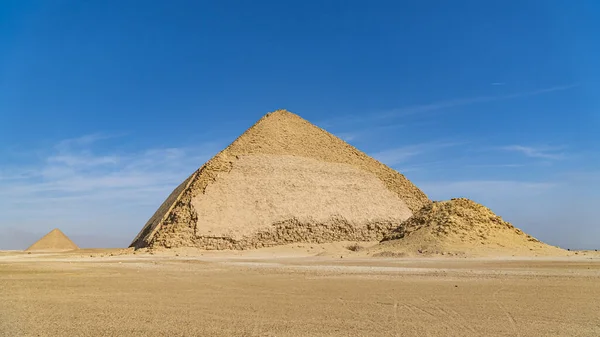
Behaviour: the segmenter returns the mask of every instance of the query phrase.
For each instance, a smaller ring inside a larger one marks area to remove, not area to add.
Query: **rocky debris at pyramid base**
[[[80,248],[72,241],[61,231],[58,229],[54,229],[28,248],[27,247],[26,251],[31,252],[58,252],[76,250]]]
[[[434,255],[451,255],[470,256],[493,255],[519,256],[530,255],[565,255],[567,252],[559,248],[541,242],[505,221],[486,207],[466,198],[457,198],[447,201],[433,202],[425,206],[411,217],[390,233],[386,235],[380,244],[372,248],[371,254],[375,256]]]
[[[281,245],[297,242],[320,243],[339,241],[363,241],[378,240],[430,201],[426,195],[401,174],[377,161],[324,130],[285,110],[280,110],[266,115],[225,149],[212,158],[174,190],[142,229],[130,246],[136,248],[168,248],[191,247],[202,249],[247,249]]]
[[[177,237],[173,236],[156,246],[165,248],[194,247],[207,250],[241,250],[262,248],[295,243],[308,243],[317,244],[346,241],[379,241],[399,223],[385,222],[373,222],[360,227],[355,227],[346,221],[338,219],[325,223],[319,223],[301,222],[296,219],[292,219],[281,223],[277,224],[266,230],[260,230],[250,236],[237,239],[230,237],[214,237],[204,236],[194,237],[189,241],[177,241]]]

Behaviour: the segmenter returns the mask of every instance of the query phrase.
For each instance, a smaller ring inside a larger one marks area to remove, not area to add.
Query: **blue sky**
[[[433,1],[411,2],[385,1],[224,1],[216,2],[180,1],[0,1],[0,212],[0,249],[24,246],[24,242],[57,226],[86,245],[105,246],[127,245],[173,188],[265,113],[283,107],[323,127],[406,175],[433,199],[466,196],[484,204],[509,221],[542,240],[572,248],[600,248],[600,221],[594,211],[600,202],[600,21],[600,4],[596,1]]]

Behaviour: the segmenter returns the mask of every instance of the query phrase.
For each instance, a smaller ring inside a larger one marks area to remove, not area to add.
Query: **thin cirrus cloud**
[[[390,119],[440,111],[447,109],[483,103],[516,99],[530,97],[557,92],[566,91],[578,87],[578,84],[563,85],[555,86],[528,91],[516,92],[511,94],[491,96],[480,96],[440,101],[424,104],[420,104],[402,107],[381,112],[382,111],[368,114],[342,116],[316,122],[322,127],[338,127],[346,125],[360,124],[362,129],[367,122],[377,122]],[[345,131],[349,134],[354,132]]]
[[[135,226],[139,225],[162,200],[176,186],[214,154],[218,148],[217,144],[209,143],[193,148],[159,148],[106,155],[101,153],[109,152],[100,142],[107,137],[86,136],[81,138],[62,141],[58,143],[38,162],[20,166],[5,167],[0,170],[0,224],[15,224],[34,230],[39,227],[47,226],[49,222],[63,222],[70,218],[91,223],[98,217],[113,218],[113,225],[117,225],[118,214],[136,213]]]
[[[561,151],[565,147],[537,147],[518,145],[511,145],[509,146],[505,146],[500,148],[501,150],[511,152],[515,152],[523,155],[530,158],[534,158],[550,160],[560,160],[565,159],[565,154]]]
[[[501,164],[478,164],[466,165],[466,167],[471,168],[518,168],[527,166],[524,164],[505,164],[499,163]]]
[[[427,104],[411,106],[395,109],[380,114],[379,117],[396,117],[429,112],[451,108],[470,105],[480,103],[500,101],[535,96],[554,92],[565,91],[577,87],[579,84],[570,84],[568,85],[564,85],[545,88],[529,91],[519,92],[505,95],[493,96],[482,96],[444,101]]]
[[[426,154],[430,154],[443,149],[466,144],[464,143],[444,141],[437,142],[430,142],[387,149],[373,153],[372,157],[389,166],[395,166],[401,164],[406,164],[415,157]]]

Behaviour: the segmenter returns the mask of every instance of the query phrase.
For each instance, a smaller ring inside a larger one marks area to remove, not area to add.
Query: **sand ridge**
[[[501,256],[520,255],[549,255],[558,256],[568,254],[565,250],[541,242],[505,221],[486,207],[466,198],[456,198],[448,201],[432,202],[424,207],[392,232],[385,236],[381,244],[371,249],[372,253],[385,256],[394,254],[421,255],[441,254],[458,255],[497,255]]]
[[[54,229],[47,234],[28,248],[25,250],[31,252],[36,251],[41,252],[45,251],[50,252],[76,250],[80,248],[72,241],[59,229]]]
[[[130,246],[138,248],[147,247],[193,247],[207,249],[241,249],[256,248],[295,242],[325,242],[351,240],[364,241],[378,240],[428,202],[428,197],[401,174],[377,161],[331,134],[296,115],[284,110],[280,110],[266,115],[237,139],[231,145],[211,159],[177,188],[147,223]],[[211,234],[207,232],[201,216],[220,214],[217,209],[244,209],[249,213],[259,214],[269,207],[277,214],[267,217],[265,222],[251,224],[246,229],[241,223],[231,228],[211,228]],[[246,176],[246,182],[259,178],[263,182],[254,185],[246,199],[230,197],[234,194],[229,192],[223,201],[215,199],[214,189],[225,188],[230,175]],[[331,205],[345,205],[341,208],[314,209],[315,203],[307,202],[307,197],[313,197]],[[346,191],[340,187],[344,184],[329,182],[325,178],[330,178],[341,172],[345,175]],[[286,180],[294,180],[301,184],[313,184],[305,187],[285,185]],[[374,198],[387,207],[368,205],[363,202]],[[359,220],[354,216],[359,213],[365,214],[371,218]],[[297,192],[294,198],[282,193],[283,190]],[[316,196],[305,194],[311,190],[324,192]],[[301,210],[297,214],[290,212],[290,204]],[[299,169],[291,170],[290,162],[297,162]],[[320,168],[310,167],[311,162],[320,164]],[[302,214],[317,214],[313,219]],[[269,173],[278,179],[269,180]],[[249,171],[258,169],[253,176]],[[212,200],[221,206],[215,207]],[[343,211],[355,209],[360,211]]]

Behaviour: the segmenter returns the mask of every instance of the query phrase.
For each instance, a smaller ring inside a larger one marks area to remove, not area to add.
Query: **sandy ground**
[[[0,252],[0,336],[587,336],[600,336],[600,255],[593,254],[556,258],[492,258],[469,259],[447,258],[371,258],[349,255],[310,256],[289,250],[277,257],[272,251],[241,253],[208,253],[196,256],[134,255],[110,256],[111,251],[85,251],[67,254],[28,254],[20,252]]]

